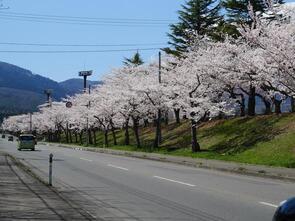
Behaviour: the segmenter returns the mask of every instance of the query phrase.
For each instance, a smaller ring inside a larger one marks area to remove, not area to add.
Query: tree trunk
[[[275,112],[277,114],[281,114],[281,108],[282,100],[278,100],[274,98]]]
[[[130,141],[129,130],[129,119],[130,118],[126,119],[125,126],[125,145],[130,145]]]
[[[249,95],[248,102],[248,115],[251,116],[255,116],[255,112],[256,102],[255,98],[256,96],[256,88],[254,86],[250,85]]]
[[[144,127],[148,127],[149,125],[149,120],[148,119],[144,119]]]
[[[139,137],[139,133],[138,128],[139,130],[139,125],[138,125],[139,123],[137,118],[133,118],[132,116],[133,124],[133,128],[136,141],[137,147],[137,148],[141,148],[140,138]]]
[[[108,147],[109,146],[108,137],[108,130],[105,130],[104,133],[104,141],[105,147]]]
[[[158,112],[158,116],[156,122],[156,129],[154,143],[153,147],[155,148],[159,148],[159,146],[161,142],[162,139],[161,134],[161,111],[159,108]]]
[[[92,137],[91,130],[89,127],[88,132],[88,138],[89,144],[93,144]]]
[[[82,130],[79,134],[80,142],[81,146],[83,143],[83,132]]]
[[[265,97],[258,93],[255,95],[258,96],[263,102],[265,106],[265,109],[264,114],[267,115],[271,114],[272,110],[271,109],[271,102]],[[265,92],[267,90],[263,88],[262,88]]]
[[[115,130],[114,126],[112,124],[111,129],[113,137],[113,141],[115,146],[117,145],[117,142]]]
[[[200,150],[200,146],[197,140],[197,124],[195,120],[191,120],[191,128],[192,144],[192,152],[199,152]]]
[[[74,132],[75,136],[75,143],[78,143],[78,136],[77,132]]]
[[[48,139],[47,137],[48,142],[51,142],[52,141],[51,136],[51,132],[49,131],[48,130],[47,135]]]
[[[97,142],[96,137],[96,129],[93,129],[93,143],[96,147]]]
[[[68,130],[68,124],[67,124],[65,129],[64,132],[65,130],[66,139],[66,143],[69,143],[69,130],[68,132],[69,128]]]
[[[69,139],[70,143],[73,143],[72,138],[72,132],[73,131],[69,130]]]
[[[57,135],[57,141],[60,142],[61,140],[61,132],[58,128]]]
[[[295,111],[295,98],[294,97],[290,97],[291,103],[291,112],[294,113]]]
[[[263,100],[263,101],[265,105],[265,110],[264,114],[267,115],[271,114],[271,104],[268,100],[264,99]]]
[[[178,124],[180,124],[180,109],[174,109],[174,112],[177,125]]]
[[[246,115],[245,101],[245,97],[242,93],[241,95],[240,110],[240,116],[243,117]]]
[[[165,113],[165,125],[167,126],[169,123],[169,114],[167,110]]]

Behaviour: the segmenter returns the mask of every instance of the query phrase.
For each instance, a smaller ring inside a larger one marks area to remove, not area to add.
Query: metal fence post
[[[49,156],[49,186],[52,186],[52,165],[53,159],[53,155],[52,152]]]

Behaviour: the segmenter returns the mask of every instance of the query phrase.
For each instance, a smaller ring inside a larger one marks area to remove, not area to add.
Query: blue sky
[[[121,66],[124,57],[130,57],[136,52],[136,48],[149,48],[159,47],[159,45],[153,46],[144,45],[139,46],[115,47],[47,47],[4,45],[2,43],[8,42],[25,43],[58,44],[136,44],[162,43],[165,45],[168,40],[166,33],[170,31],[167,23],[161,26],[143,27],[111,26],[89,26],[73,24],[43,23],[25,21],[20,17],[15,20],[8,19],[0,14],[0,23],[2,28],[0,39],[0,51],[12,50],[95,50],[131,48],[135,51],[127,52],[87,53],[40,54],[28,54],[6,53],[0,52],[0,60],[6,62],[14,64],[30,70],[35,73],[45,76],[57,81],[65,80],[70,78],[77,77],[79,71],[85,69],[90,69],[94,70],[94,75],[90,78],[93,80],[98,80],[112,68]],[[185,0],[49,0],[3,0],[3,4],[10,8],[7,10],[0,10],[4,13],[22,13],[48,15],[102,18],[133,19],[153,19],[177,21],[177,11]],[[145,61],[147,61],[157,54],[158,50],[140,51]]]
[[[40,43],[59,44],[129,44],[166,43],[167,39],[166,34],[169,30],[168,25],[148,27],[88,26],[31,22],[16,20],[8,20],[0,16],[0,21],[2,29],[0,38],[0,42]],[[10,10],[1,10],[5,13],[23,13],[51,15],[71,16],[105,18],[124,18],[177,20],[177,11],[185,0],[93,0],[52,0],[48,1],[32,0],[3,0],[4,6],[9,6]],[[28,69],[35,73],[60,81],[77,76],[78,71],[85,69],[93,69],[95,74],[91,79],[96,80],[113,68],[121,65],[123,58],[132,56],[137,50],[130,52],[87,53],[43,54],[30,54],[0,53],[0,60],[6,62],[14,64]],[[90,50],[111,49],[110,47],[85,47],[81,48],[65,47],[47,47],[0,45],[0,50]],[[142,51],[143,58],[148,61],[152,56],[156,55],[158,50],[151,51]],[[142,46],[116,47],[112,49],[130,48],[149,48],[159,47],[159,45],[153,46]]]

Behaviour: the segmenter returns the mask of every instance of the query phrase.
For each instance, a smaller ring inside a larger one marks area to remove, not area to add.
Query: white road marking
[[[93,161],[85,158],[80,158],[80,159],[86,161],[91,162]]]
[[[129,169],[118,166],[110,164],[107,165],[107,166],[119,169],[123,170],[128,171]]]
[[[195,187],[196,185],[183,182],[179,181],[166,178],[158,176],[152,176],[155,178],[168,181],[180,184],[186,185],[191,187]]]
[[[264,202],[259,202],[260,204],[272,207],[277,208],[278,206],[270,203]]]

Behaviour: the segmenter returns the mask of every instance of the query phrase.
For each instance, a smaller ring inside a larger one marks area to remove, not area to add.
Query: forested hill
[[[83,79],[81,79],[73,78],[59,83],[60,86],[65,90],[67,95],[73,95],[77,93],[77,92],[81,92],[82,90],[81,86],[83,85]],[[95,85],[102,84],[102,82],[100,81],[88,81],[88,86],[89,84],[92,88]]]
[[[67,81],[59,83],[55,81],[37,74],[34,74],[29,70],[4,62],[0,62],[0,122],[3,117],[36,110],[38,105],[44,103],[46,98],[43,93],[45,89],[53,89],[53,100],[59,100],[67,95],[72,95],[76,93],[80,92],[83,86],[82,79],[71,79]],[[99,82],[88,82],[93,85]]]

